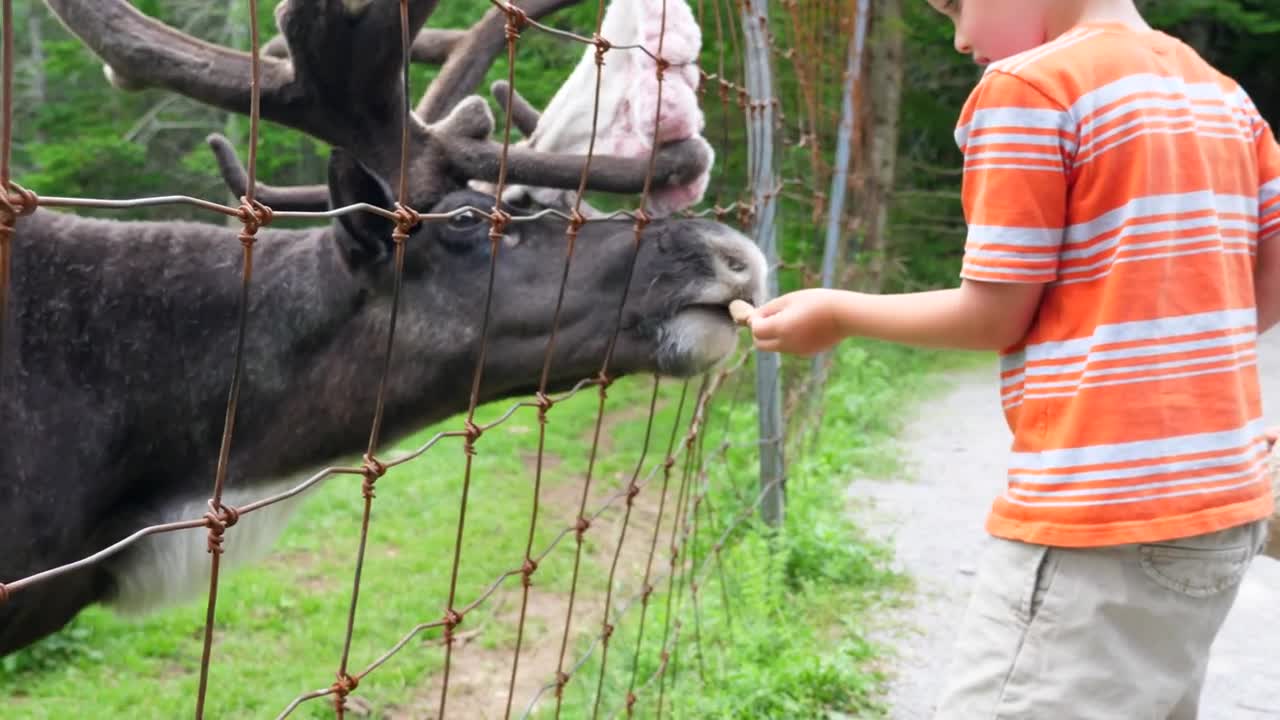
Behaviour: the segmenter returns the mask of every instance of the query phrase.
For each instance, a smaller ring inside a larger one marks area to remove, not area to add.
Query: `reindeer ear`
[[[394,208],[394,195],[387,183],[358,160],[349,151],[335,146],[329,155],[328,178],[331,209],[363,203],[390,210]],[[363,267],[379,263],[390,257],[394,224],[390,220],[366,210],[356,210],[339,216],[334,224],[335,237],[345,258],[352,267]]]

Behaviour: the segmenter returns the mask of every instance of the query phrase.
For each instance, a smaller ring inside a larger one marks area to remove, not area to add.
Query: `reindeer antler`
[[[491,93],[500,107],[505,108],[509,106],[511,110],[512,122],[519,131],[527,137],[533,134],[539,122],[541,112],[520,95],[518,91],[514,91],[506,80],[497,80],[491,86]]]
[[[398,3],[369,0],[282,0],[275,10],[281,35],[264,44],[260,57],[260,112],[263,119],[290,127],[332,144],[345,147],[386,178],[400,174],[400,140],[405,111]],[[503,147],[491,139],[493,119],[486,104],[472,93],[505,44],[506,10],[495,6],[470,30],[422,29],[438,0],[409,0],[409,30],[414,39],[411,56],[420,62],[443,62],[443,67],[410,116],[409,203],[418,208],[430,206],[441,193],[472,180],[496,180]],[[122,89],[160,87],[235,113],[249,113],[251,55],[196,39],[140,13],[124,0],[45,0],[67,26],[107,63],[109,77]],[[578,187],[586,155],[541,152],[513,147],[508,152],[508,183],[569,189]],[[660,147],[654,161],[654,188],[683,183],[708,169],[711,148],[697,137]],[[649,172],[647,158],[619,157],[597,152],[592,159],[587,188],[612,192],[639,193]],[[287,187],[255,186],[282,207],[312,208],[327,206],[327,188],[319,186]],[[244,187],[243,171],[229,143],[211,142],[223,176],[234,189]],[[520,8],[525,17],[536,20],[581,0],[530,0]],[[514,109],[513,121],[523,125],[537,111]]]
[[[246,81],[250,72],[250,56],[245,53],[210,44],[176,31],[160,22],[146,16],[122,0],[46,0],[47,4],[84,43],[107,63],[107,76],[116,87],[129,90],[151,87],[162,87],[213,106],[237,112],[248,112],[251,89]],[[273,57],[264,57],[260,84],[265,114],[286,125],[298,125],[308,113],[301,107],[284,107],[277,101],[294,81],[289,63]],[[315,128],[317,136],[324,136],[323,128]]]
[[[398,114],[399,51],[369,52],[367,48],[394,45],[385,39],[399,37],[399,16],[397,3],[343,0],[282,0],[276,7],[276,20],[285,43],[274,39],[260,58],[260,113],[263,118],[298,130],[334,145],[351,145],[354,136],[369,130],[366,117],[352,117],[349,107],[357,107],[385,122],[389,113]],[[45,0],[61,21],[107,64],[106,73],[115,86],[128,91],[157,86],[227,111],[249,114],[251,54],[202,41],[141,13],[124,0]],[[438,0],[409,0],[410,33],[416,33],[434,9]],[[347,22],[352,15],[360,15],[361,23]]]
[[[295,186],[272,186],[256,181],[255,186],[255,199],[264,204],[278,210],[303,211],[324,211],[328,209],[328,188],[323,185]],[[248,183],[247,173],[232,144],[222,134],[214,133],[205,138],[214,155],[224,181],[235,196],[240,197],[246,194]]]
[[[440,72],[420,100],[415,112],[425,122],[435,122],[445,115],[465,97],[476,91],[492,63],[505,48],[507,14],[501,7],[493,7],[457,42]],[[565,7],[578,4],[582,0],[529,0],[519,6],[526,19],[537,20]]]
[[[456,46],[467,35],[464,30],[425,28],[418,33],[411,46],[410,55],[412,62],[437,65],[446,61]],[[262,46],[262,53],[267,56],[288,59],[289,51],[285,36],[277,35]]]

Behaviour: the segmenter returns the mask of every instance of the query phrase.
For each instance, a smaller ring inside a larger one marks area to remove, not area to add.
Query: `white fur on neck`
[[[191,599],[208,591],[211,558],[207,546],[208,530],[202,527],[146,537],[107,562],[114,579],[116,592],[104,602],[122,615],[139,615]],[[259,559],[274,545],[302,496],[296,496],[241,516],[236,524],[225,532],[220,570],[231,569]],[[177,502],[164,508],[157,517],[145,520],[149,525],[199,518],[208,511],[208,495]],[[296,485],[300,481],[293,479],[247,489],[229,488],[223,494],[224,505],[236,507],[279,493]]]

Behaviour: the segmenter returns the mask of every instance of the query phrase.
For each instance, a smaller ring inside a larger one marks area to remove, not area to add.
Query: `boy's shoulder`
[[[1081,25],[1049,42],[988,65],[974,95],[978,95],[986,87],[1015,83],[1029,86],[1064,110],[1076,109],[1081,102],[1120,92],[1124,95],[1140,91],[1157,77],[1164,91],[1171,82],[1183,88],[1215,86],[1214,93],[1233,94],[1244,92],[1234,80],[1219,71],[1181,40],[1157,30],[1140,32],[1112,24]]]

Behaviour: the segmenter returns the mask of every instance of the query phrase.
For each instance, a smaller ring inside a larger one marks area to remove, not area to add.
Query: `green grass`
[[[721,567],[712,566],[700,583],[696,613],[687,581],[678,583],[671,613],[678,615],[680,643],[661,678],[637,693],[636,715],[653,718],[661,696],[668,718],[882,718],[886,709],[878,699],[883,678],[876,668],[880,651],[868,637],[870,612],[898,602],[911,585],[888,569],[892,551],[868,539],[851,520],[843,495],[853,473],[891,474],[898,466],[892,441],[908,408],[941,386],[937,370],[969,367],[981,361],[976,355],[920,352],[882,343],[852,342],[839,350],[824,396],[821,439],[817,444],[794,442],[789,466],[785,523],[774,531],[755,518],[735,529],[720,555]],[[709,485],[719,517],[701,516],[716,527],[702,532],[691,554],[702,562],[725,526],[725,508],[740,506],[740,492],[754,493],[754,487],[734,479],[756,477],[756,453],[738,450],[713,466]],[[612,640],[623,652],[608,659],[601,713],[606,718],[624,702],[630,686],[638,623],[631,615]],[[654,600],[646,625],[638,674],[641,684],[660,667],[668,604],[665,597]],[[590,717],[600,670],[598,648],[582,672],[590,681],[570,685],[564,697],[567,717]],[[753,448],[757,418],[748,405],[735,414],[728,431],[737,448]]]
[[[928,391],[928,371],[951,357],[853,342],[841,350],[825,396],[821,441],[790,461],[786,526],[774,533],[753,518],[737,527],[700,585],[696,636],[687,578],[678,579],[673,605],[684,628],[671,665],[660,681],[672,717],[819,717],[830,711],[877,717],[875,649],[864,636],[864,613],[904,587],[887,569],[888,552],[863,538],[843,507],[843,488],[853,472],[893,467],[889,444],[904,404]],[[359,479],[343,475],[327,481],[303,504],[268,560],[222,577],[207,717],[273,717],[299,694],[331,685],[340,657],[360,522]],[[94,607],[47,641],[0,661],[0,691],[6,718],[185,717],[194,710],[205,605],[203,597],[142,620],[126,620]],[[352,672],[363,668],[417,623],[438,620],[446,605],[465,456],[459,438],[446,438],[419,459],[394,469],[378,482],[351,655]],[[523,407],[506,423],[478,440],[455,606],[468,604],[504,571],[519,568],[528,529],[537,428],[536,411]],[[709,499],[698,512],[699,530],[689,555],[704,560],[734,512],[757,493],[757,462],[750,365],[737,375],[744,387],[725,386],[713,399],[704,432]],[[547,436],[548,460],[535,554],[574,518],[599,398],[591,388],[552,409]],[[407,717],[434,714],[444,656],[439,630],[428,630],[362,682],[355,695],[375,712]],[[604,493],[623,488],[641,455],[652,379],[631,377],[609,388],[605,419],[608,441],[595,465],[592,509]],[[600,611],[621,505],[588,533],[568,661],[580,657],[599,630]],[[520,591],[514,576],[457,629],[477,632],[466,651],[497,658],[492,684],[505,690]],[[533,594],[557,607],[548,617],[530,619],[526,650],[535,642],[558,646],[575,551],[572,533],[539,565]],[[638,603],[616,620],[601,712],[608,717],[626,697],[641,607]],[[683,411],[678,382],[663,383],[642,479],[661,464],[679,411],[684,432],[698,384],[693,380]],[[667,605],[668,580],[662,579],[651,599],[638,675],[643,681],[657,668]],[[598,673],[599,648],[564,690],[565,717],[590,717]],[[675,464],[654,573],[667,571],[670,526],[683,462]],[[616,580],[615,608],[638,589],[642,570],[625,563]],[[550,681],[556,668],[525,654],[521,666],[532,682]],[[637,514],[626,547],[647,546],[652,526]],[[328,700],[306,702],[292,717],[333,717]],[[416,447],[440,430],[461,427],[457,417],[400,443],[403,450]],[[658,682],[641,690],[637,709],[643,718],[657,706]],[[658,472],[637,503],[652,510],[661,486]],[[491,420],[511,406],[506,402],[480,408],[478,420]],[[723,439],[732,442],[722,459],[713,453]],[[539,709],[554,710],[554,695],[547,693]],[[450,714],[466,715],[451,693]],[[529,698],[516,697],[516,717]],[[460,660],[453,679],[465,677]]]

